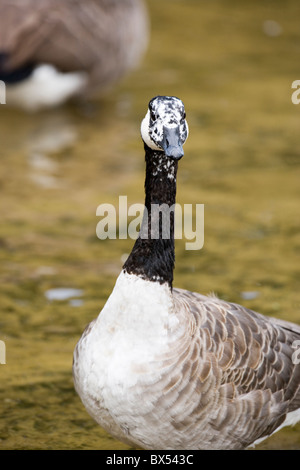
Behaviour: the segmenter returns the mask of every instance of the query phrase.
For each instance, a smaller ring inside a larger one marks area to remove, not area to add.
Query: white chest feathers
[[[75,387],[85,406],[94,419],[111,433],[119,438],[123,438],[118,429],[131,429],[137,425],[137,419],[146,413],[151,412],[153,405],[157,399],[153,385],[161,380],[163,364],[171,342],[174,343],[176,337],[181,334],[178,320],[173,311],[173,300],[169,286],[143,280],[137,276],[121,272],[113,291],[98,318],[90,324],[77,345],[74,355],[74,373]],[[145,394],[151,385],[151,394],[145,400]],[[156,393],[161,393],[159,388]]]

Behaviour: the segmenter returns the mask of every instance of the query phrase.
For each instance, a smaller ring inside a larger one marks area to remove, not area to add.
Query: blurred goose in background
[[[0,0],[0,79],[6,83],[6,104],[34,111],[41,108],[58,106],[72,97],[90,98],[106,91],[139,63],[148,43],[148,15],[143,0]]]
[[[73,367],[75,387],[88,412],[109,433],[128,444],[145,449],[243,449],[267,437],[281,427],[300,421],[300,366],[294,356],[295,348],[300,342],[300,326],[285,321],[267,317],[236,304],[182,289],[173,288],[174,252],[174,214],[171,209],[175,203],[178,162],[183,155],[183,145],[189,135],[183,103],[178,98],[157,96],[150,101],[147,113],[141,125],[141,132],[144,143],[146,164],[145,194],[145,212],[140,233],[110,296],[100,314],[85,330],[75,349]],[[157,206],[166,209],[170,218],[169,231],[159,220]]]

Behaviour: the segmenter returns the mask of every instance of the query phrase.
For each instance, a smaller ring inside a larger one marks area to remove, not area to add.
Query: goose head
[[[184,155],[183,146],[188,136],[188,126],[183,102],[179,99],[175,97],[165,96],[157,96],[150,100],[147,113],[141,124],[141,135],[144,142],[150,149],[158,151],[164,152],[166,156],[174,160],[178,160]]]

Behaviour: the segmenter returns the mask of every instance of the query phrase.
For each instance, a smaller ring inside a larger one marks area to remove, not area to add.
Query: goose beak
[[[184,153],[180,137],[180,133],[179,126],[170,128],[170,127],[163,126],[163,139],[161,145],[166,155],[167,156],[176,160],[183,158]]]

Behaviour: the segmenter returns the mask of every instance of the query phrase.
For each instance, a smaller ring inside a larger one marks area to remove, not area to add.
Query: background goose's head
[[[163,151],[167,157],[178,160],[184,155],[183,147],[188,135],[188,126],[185,118],[186,116],[184,106],[181,100],[175,97],[163,96],[157,96],[150,101],[147,113],[141,124],[141,131],[142,139],[148,147],[154,150]]]

